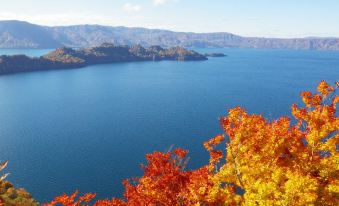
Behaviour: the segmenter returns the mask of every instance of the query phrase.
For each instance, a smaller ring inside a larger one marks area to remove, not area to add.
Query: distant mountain
[[[53,37],[49,31],[45,27],[24,22],[18,21],[0,21],[0,47],[3,48],[53,48],[61,45],[59,41]]]
[[[284,39],[280,38],[269,38],[243,37],[229,33],[203,33],[181,32],[175,32],[166,30],[139,28],[117,27],[94,25],[87,25],[65,26],[50,27],[31,24],[27,22],[17,21],[0,21],[0,48],[54,48],[63,46],[74,47],[84,47],[97,46],[106,42],[118,45],[134,45],[139,44],[143,46],[159,45],[163,47],[171,47],[175,46],[190,47],[211,47],[234,48],[261,48],[284,49],[328,50],[339,50],[339,38],[320,38],[316,37]]]

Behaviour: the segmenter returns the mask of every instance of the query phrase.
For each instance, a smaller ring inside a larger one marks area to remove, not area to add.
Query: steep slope
[[[0,21],[0,47],[3,48],[54,48],[62,45],[60,43],[51,36],[51,34],[44,27],[20,21]]]

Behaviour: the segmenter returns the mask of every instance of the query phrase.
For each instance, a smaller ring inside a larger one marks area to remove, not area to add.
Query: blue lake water
[[[96,192],[100,198],[122,195],[121,181],[126,178],[141,175],[139,166],[144,160],[144,155],[155,150],[165,151],[169,146],[173,145],[189,149],[191,158],[189,168],[197,168],[208,161],[208,154],[203,150],[202,142],[221,132],[217,118],[226,114],[229,108],[239,105],[246,108],[252,113],[260,113],[271,119],[290,113],[290,105],[294,102],[299,102],[299,91],[310,89],[314,90],[318,82],[323,79],[333,83],[339,79],[339,52],[319,51],[265,50],[238,49],[199,49],[203,52],[225,52],[229,57],[221,58],[212,58],[208,61],[196,62],[151,62],[121,63],[91,66],[81,69],[37,72],[0,76],[0,143],[1,160],[9,160],[9,165],[6,171],[12,174],[7,178],[17,186],[25,188],[42,203],[63,192],[71,192],[78,188],[81,192]],[[31,56],[41,55],[49,50],[0,50],[0,54],[8,54],[25,53]]]
[[[38,57],[43,55],[53,50],[54,49],[0,49],[0,55],[11,55],[24,54],[31,57]]]

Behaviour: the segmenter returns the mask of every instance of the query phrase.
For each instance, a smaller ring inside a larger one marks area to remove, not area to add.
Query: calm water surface
[[[24,54],[31,57],[38,57],[43,55],[53,50],[54,49],[0,49],[0,55],[13,55]]]
[[[40,201],[44,202],[63,192],[71,192],[78,188],[83,192],[96,191],[101,198],[121,195],[122,191],[121,179],[141,175],[139,164],[144,162],[144,155],[155,150],[165,151],[171,144],[189,149],[191,158],[189,168],[197,168],[208,161],[208,154],[203,150],[202,142],[221,132],[218,122],[219,117],[226,114],[226,110],[239,104],[253,113],[260,113],[271,119],[290,113],[290,105],[294,102],[300,102],[298,96],[300,91],[314,88],[321,79],[333,82],[339,79],[339,52],[309,51],[228,49],[207,49],[199,51],[222,52],[228,54],[227,58],[212,58],[208,61],[198,62],[152,62],[122,63],[92,66],[80,69],[26,73],[0,76],[0,143],[1,160],[9,159],[10,163],[6,171],[11,173],[8,179],[18,186],[26,188]],[[39,56],[49,50],[0,50],[0,54],[8,54],[25,53],[31,56]]]

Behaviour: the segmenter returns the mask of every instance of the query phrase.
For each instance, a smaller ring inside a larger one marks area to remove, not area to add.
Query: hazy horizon
[[[291,37],[278,37],[280,36],[275,37],[255,36],[246,36],[235,33],[230,31],[218,32],[212,32],[214,31],[208,32],[200,32],[184,31],[180,31],[168,29],[150,28],[145,27],[117,25],[115,26],[100,24],[80,24],[60,25],[55,25],[57,26],[39,24],[30,22],[28,21],[13,19],[6,19],[4,20],[0,20],[0,22],[8,21],[12,21],[25,22],[31,24],[40,26],[53,27],[57,27],[86,26],[86,25],[91,26],[95,26],[112,27],[116,27],[135,28],[145,29],[156,30],[161,30],[173,32],[184,33],[194,33],[198,34],[221,33],[227,33],[238,36],[245,37],[265,38],[275,38],[279,39],[279,38],[283,39],[306,38],[320,38],[318,39],[327,38],[339,38],[339,36],[311,36]]]
[[[240,1],[230,0],[216,0],[212,2],[191,0],[103,0],[99,1],[87,0],[76,0],[72,1],[60,0],[56,2],[48,2],[48,5],[42,0],[32,0],[28,2],[24,2],[17,0],[3,1],[0,10],[0,20],[15,20],[26,21],[35,24],[50,26],[62,26],[92,24],[112,26],[139,27],[153,29],[162,29],[183,32],[205,33],[226,32],[246,37],[289,38],[318,37],[339,37],[339,28],[336,21],[339,17],[339,2],[335,0],[325,0],[321,1],[313,0],[298,0],[300,1],[289,0],[274,2],[267,0],[259,0],[255,1],[244,0]]]

